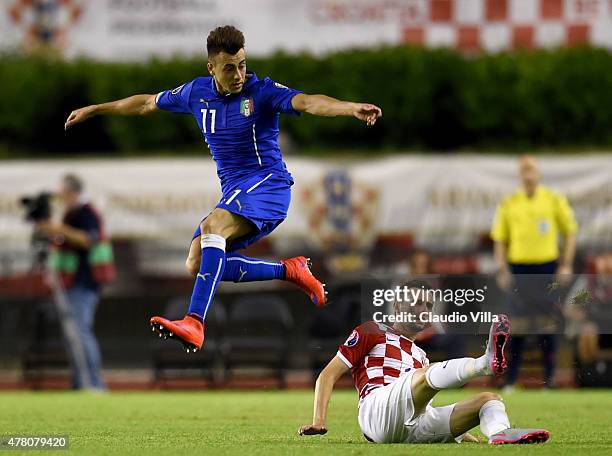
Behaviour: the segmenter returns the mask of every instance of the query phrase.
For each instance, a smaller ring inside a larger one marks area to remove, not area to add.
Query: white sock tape
[[[208,248],[217,248],[225,251],[226,247],[226,240],[222,236],[214,234],[201,234],[201,249]]]

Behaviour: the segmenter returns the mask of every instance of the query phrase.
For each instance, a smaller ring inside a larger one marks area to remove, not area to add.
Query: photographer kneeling
[[[36,224],[37,231],[49,237],[52,245],[49,261],[49,265],[59,276],[64,289],[69,313],[76,329],[72,337],[66,337],[68,351],[73,371],[73,389],[84,389],[105,390],[106,386],[101,376],[101,358],[99,346],[93,331],[94,315],[99,301],[101,285],[114,279],[111,244],[105,239],[101,218],[89,203],[84,200],[82,179],[73,174],[67,174],[62,179],[57,195],[65,207],[62,223],[54,223],[51,219],[39,220]]]

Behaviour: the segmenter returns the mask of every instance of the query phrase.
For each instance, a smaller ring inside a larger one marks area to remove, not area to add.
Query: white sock
[[[213,234],[202,234],[200,240],[202,250],[209,247],[212,247],[220,249],[224,251],[226,250],[226,242],[225,238],[219,235]]]
[[[462,386],[469,381],[478,377],[489,375],[487,365],[488,365],[485,354],[479,358],[461,358],[448,360],[435,364],[426,371],[426,382],[433,388],[438,390],[443,389],[457,388]]]
[[[505,406],[504,403],[498,400],[489,400],[481,408],[479,412],[480,424],[480,428],[482,432],[487,438],[491,438],[491,436],[506,429],[510,428],[509,420],[505,410]]]
[[[475,371],[479,373],[480,376],[485,376],[492,375],[492,370],[486,353],[480,357],[475,359]]]

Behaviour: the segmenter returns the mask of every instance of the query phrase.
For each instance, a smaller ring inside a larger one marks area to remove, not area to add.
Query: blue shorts
[[[270,172],[265,174],[257,174],[249,178],[225,192],[216,207],[223,209],[246,218],[253,224],[255,229],[246,235],[229,242],[225,251],[231,252],[243,249],[269,234],[286,218],[291,199],[291,192],[292,180],[283,174]],[[201,229],[199,224],[194,233],[192,240],[201,236]]]

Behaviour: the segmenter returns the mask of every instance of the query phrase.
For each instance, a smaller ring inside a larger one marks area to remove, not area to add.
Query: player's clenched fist
[[[314,424],[309,424],[307,425],[301,426],[298,431],[299,436],[300,435],[323,435],[327,433],[327,428],[323,426],[313,425]]]
[[[382,117],[382,110],[378,106],[366,103],[355,103],[354,105],[353,116],[360,120],[365,121],[369,127],[375,124],[378,118]]]

